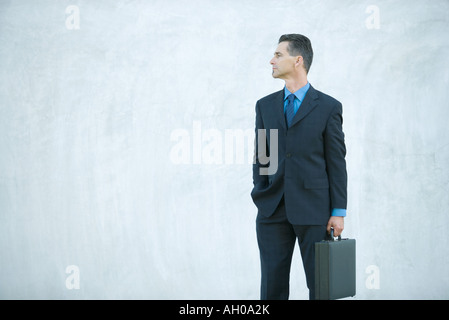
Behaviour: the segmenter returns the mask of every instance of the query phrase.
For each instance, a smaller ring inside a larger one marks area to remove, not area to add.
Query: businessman
[[[253,188],[251,196],[258,210],[256,221],[257,239],[260,253],[261,271],[261,299],[278,299],[287,300],[289,296],[289,281],[292,256],[296,241],[299,245],[310,299],[315,299],[314,270],[315,266],[314,243],[323,240],[333,227],[335,236],[340,235],[344,228],[347,200],[347,177],[345,157],[346,150],[342,128],[342,104],[335,99],[315,89],[308,81],[307,77],[313,58],[313,52],[310,40],[305,36],[298,34],[287,34],[280,37],[277,48],[271,61],[273,78],[285,80],[284,88],[257,101],[255,127],[256,131],[255,158],[253,166]],[[262,159],[265,153],[267,159],[277,159],[274,169],[273,164]],[[274,150],[277,146],[277,154],[268,154]]]

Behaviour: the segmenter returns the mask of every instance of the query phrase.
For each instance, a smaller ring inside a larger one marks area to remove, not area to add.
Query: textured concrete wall
[[[349,181],[349,205],[344,236],[357,239],[357,299],[449,299],[448,249],[449,168],[448,100],[449,72],[448,1],[347,1],[215,1],[63,1],[49,0],[0,1],[0,299],[258,299],[260,274],[254,222],[257,211],[250,200],[252,139],[255,100],[283,87],[282,81],[272,79],[269,62],[281,33],[302,33],[310,37],[316,55],[308,78],[313,86],[343,102]],[[299,254],[296,250],[292,270],[291,299],[308,298]]]

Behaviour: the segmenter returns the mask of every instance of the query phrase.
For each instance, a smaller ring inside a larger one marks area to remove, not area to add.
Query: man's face
[[[286,78],[295,71],[295,64],[297,57],[290,55],[287,50],[288,42],[284,41],[279,44],[274,54],[274,57],[269,61],[272,66],[272,74],[273,78],[287,79]]]

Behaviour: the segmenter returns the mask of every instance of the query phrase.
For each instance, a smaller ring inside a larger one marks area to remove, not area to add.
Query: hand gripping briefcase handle
[[[332,227],[330,233],[330,239],[331,237],[330,241],[335,241],[334,233],[334,229]],[[337,238],[338,241],[341,241],[342,239],[340,234]]]

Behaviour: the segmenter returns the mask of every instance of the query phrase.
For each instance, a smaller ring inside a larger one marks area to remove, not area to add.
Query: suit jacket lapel
[[[318,105],[318,97],[317,93],[311,85],[305,96],[303,101],[302,102],[300,107],[295,115],[293,119],[290,127],[294,126],[297,123],[301,120]]]

